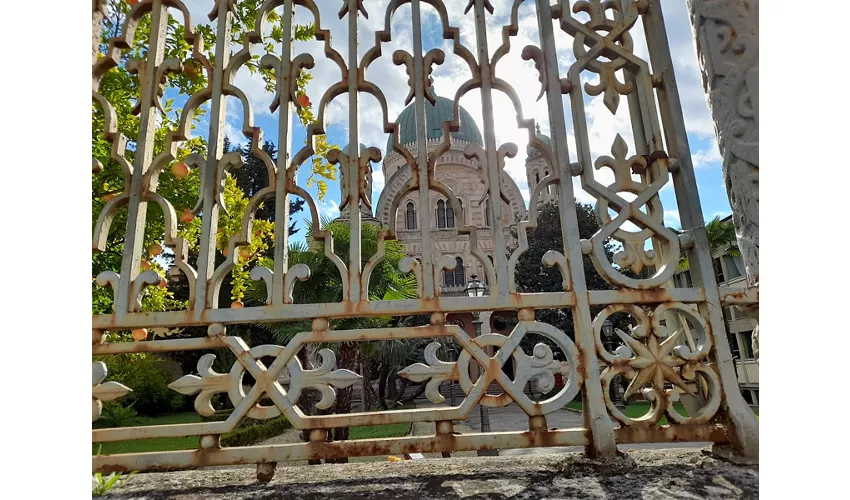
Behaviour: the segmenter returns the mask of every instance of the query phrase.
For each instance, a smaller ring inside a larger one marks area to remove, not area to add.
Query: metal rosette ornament
[[[686,304],[675,302],[660,305],[649,313],[636,304],[615,304],[607,307],[592,321],[598,356],[609,365],[601,375],[605,404],[611,415],[624,426],[649,426],[657,424],[664,415],[675,424],[703,424],[713,418],[720,406],[722,392],[719,378],[714,370],[705,363],[713,346],[710,328],[696,310]],[[642,416],[635,418],[628,417],[615,405],[610,396],[612,382],[618,375],[629,381],[623,397],[627,401],[641,396],[650,403],[650,409]],[[613,353],[608,351],[602,340],[602,324],[616,313],[629,314],[636,324],[627,332],[615,327],[614,332],[623,343]],[[695,415],[684,416],[674,408],[673,403],[678,402],[682,393],[695,397],[702,404]],[[675,330],[669,325],[677,323]],[[671,389],[664,388],[669,382]]]

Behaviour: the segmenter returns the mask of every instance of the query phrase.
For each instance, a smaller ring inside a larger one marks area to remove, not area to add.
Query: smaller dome
[[[537,135],[536,133],[537,138],[543,142],[551,148],[552,144],[551,138],[546,135],[539,133],[539,126]],[[530,143],[527,147],[527,155],[529,156],[536,155],[540,155],[539,150]]]
[[[364,144],[360,143],[359,154],[363,154],[367,149],[367,148]],[[347,155],[349,154],[349,144],[347,144],[343,147],[342,152]]]

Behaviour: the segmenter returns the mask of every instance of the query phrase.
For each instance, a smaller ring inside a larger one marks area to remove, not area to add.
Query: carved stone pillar
[[[94,65],[98,58],[101,33],[101,26],[104,18],[105,10],[105,6],[101,0],[92,0],[92,64]],[[93,91],[97,90],[93,83]]]
[[[758,0],[688,0],[688,4],[705,92],[715,125],[719,146],[723,159],[723,176],[732,211],[738,243],[744,262],[749,286],[757,286],[759,282],[759,183],[758,179],[759,105],[758,69],[759,61],[758,36]],[[758,326],[753,331],[754,355],[758,363]],[[758,319],[758,306],[745,309]]]

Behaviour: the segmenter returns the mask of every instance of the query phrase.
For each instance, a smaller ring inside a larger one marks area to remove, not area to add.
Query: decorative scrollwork
[[[597,194],[596,213],[603,226],[590,240],[582,240],[582,252],[590,255],[601,275],[614,284],[637,288],[650,288],[659,286],[672,277],[680,254],[680,241],[677,235],[663,225],[663,210],[658,193],[668,179],[667,161],[658,155],[649,163],[646,157],[638,155],[628,156],[628,147],[624,139],[617,133],[611,149],[612,156],[600,156],[594,164],[596,171],[606,167],[614,173],[614,183],[594,190]],[[658,266],[655,275],[647,279],[635,279],[626,276],[612,266],[605,254],[604,243],[610,236],[622,243],[622,249],[614,255],[614,262],[621,268],[627,267],[638,274],[647,266]],[[654,249],[645,249],[646,241],[652,238],[663,247],[666,261],[659,263]],[[628,221],[637,226],[638,231],[628,231],[622,227]],[[594,173],[585,171],[581,174],[591,180]],[[638,181],[633,178],[632,174],[639,175],[648,182]],[[622,193],[628,193],[635,198],[628,202]],[[617,214],[613,219],[608,210],[615,210]]]
[[[675,423],[704,423],[713,417],[719,407],[721,393],[719,379],[714,371],[704,363],[712,346],[707,324],[691,307],[681,303],[667,303],[655,308],[650,315],[635,304],[620,304],[608,306],[593,321],[598,356],[609,364],[601,375],[606,405],[611,415],[624,425],[655,425],[664,414]],[[630,381],[623,396],[627,400],[639,394],[650,403],[650,409],[637,419],[629,417],[619,410],[610,398],[610,385],[619,375]],[[614,331],[623,343],[613,354],[607,350],[602,339],[602,325],[614,313],[627,313],[634,319],[637,324],[627,333],[616,327]],[[673,404],[679,400],[680,392],[696,397],[701,394],[704,403],[697,414],[686,417],[674,409]],[[678,328],[671,332],[670,322],[678,323]],[[664,389],[667,382],[673,385],[672,389]]]
[[[432,342],[424,349],[424,357],[427,364],[417,363],[413,364],[398,372],[399,376],[406,378],[414,382],[421,382],[428,381],[425,392],[426,397],[431,401],[438,404],[442,403],[446,400],[439,392],[439,387],[441,383],[451,380],[458,380],[458,366],[456,362],[445,362],[437,358],[437,352],[442,345],[438,342]]]
[[[260,345],[247,350],[236,349],[244,354],[251,357],[234,362],[229,373],[223,374],[215,372],[212,368],[215,358],[215,354],[207,354],[201,357],[197,365],[200,376],[191,374],[185,375],[168,386],[172,389],[186,395],[198,394],[195,403],[195,410],[202,415],[212,415],[215,411],[210,400],[217,393],[227,393],[232,404],[237,407],[246,397],[242,382],[246,369],[252,370],[258,366],[261,357],[278,357],[283,353],[285,348],[277,345]],[[330,349],[321,349],[318,353],[323,361],[317,369],[305,369],[297,357],[291,357],[286,364],[284,372],[271,382],[261,383],[260,392],[271,393],[277,384],[289,386],[289,390],[281,393],[292,405],[296,404],[302,391],[307,388],[317,389],[323,395],[317,407],[323,409],[330,408],[335,400],[336,394],[334,388],[346,388],[360,380],[361,376],[349,370],[343,369],[334,369],[336,362],[335,354]],[[278,417],[286,407],[254,405],[247,413],[249,417],[257,419],[266,419]],[[251,363],[250,368],[242,363]]]
[[[621,55],[609,61],[598,60],[603,50],[588,51],[585,47],[597,45],[597,40],[590,42],[587,38],[595,39],[602,38],[606,47],[618,45],[623,52],[632,53],[633,45],[629,30],[638,17],[632,14],[624,20],[619,3],[611,0],[583,0],[575,3],[573,7],[573,13],[586,12],[591,19],[584,25],[588,29],[575,32],[574,49],[576,58],[586,60],[586,69],[600,75],[600,80],[598,84],[585,83],[584,88],[588,95],[596,96],[604,92],[603,102],[610,112],[615,114],[618,108],[621,94],[626,95],[633,91],[632,82],[620,82],[615,74],[631,61]],[[610,18],[605,14],[609,10],[614,12],[615,18]],[[598,32],[607,33],[603,38]],[[609,51],[606,56],[611,56]]]
[[[467,348],[462,351],[455,362],[446,362],[436,358],[440,344],[436,342],[429,344],[424,352],[427,364],[415,363],[400,371],[399,375],[415,382],[428,381],[425,394],[433,403],[441,403],[445,401],[437,389],[442,382],[456,380],[467,395],[473,393],[474,388],[484,384],[484,389],[495,379],[506,393],[499,395],[484,394],[482,389],[477,403],[485,406],[502,407],[515,401],[527,411],[547,413],[559,409],[576,395],[580,384],[579,376],[576,370],[575,345],[563,332],[549,325],[532,321],[523,321],[518,324],[509,336],[494,334],[483,335],[471,340],[479,347],[499,347],[499,352],[488,365],[482,365],[482,372],[477,381],[473,382],[469,373],[469,364],[473,355]],[[541,391],[548,392],[555,388],[555,374],[566,372],[565,385],[555,396],[538,404],[540,409],[530,411],[535,405],[523,392],[526,384],[532,380],[536,381]],[[544,343],[536,343],[531,356],[525,354],[519,344],[527,333],[536,333],[548,338],[563,352],[566,358],[565,362],[556,362],[551,347]],[[516,377],[511,381],[500,369],[511,358],[514,362]]]

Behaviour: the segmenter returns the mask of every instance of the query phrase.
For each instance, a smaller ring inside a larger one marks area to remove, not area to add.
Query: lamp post
[[[601,331],[605,348],[612,353],[616,348],[616,337],[614,332],[615,328],[614,324],[609,319],[605,319],[601,327]],[[622,411],[626,408],[621,396],[619,379],[615,378],[612,382],[611,389],[613,393],[612,397],[612,401],[616,407]]]
[[[481,281],[477,279],[477,275],[472,274],[465,290],[468,297],[484,297],[485,288]],[[479,403],[481,432],[490,432],[489,413],[489,408]],[[481,326],[482,322],[480,318],[480,312],[476,311],[472,311],[474,328],[476,338],[481,335]],[[478,456],[487,456],[498,455],[498,450],[478,450]],[[485,352],[487,352],[488,356],[492,356],[492,349],[485,346]],[[479,376],[483,375],[479,367]]]

